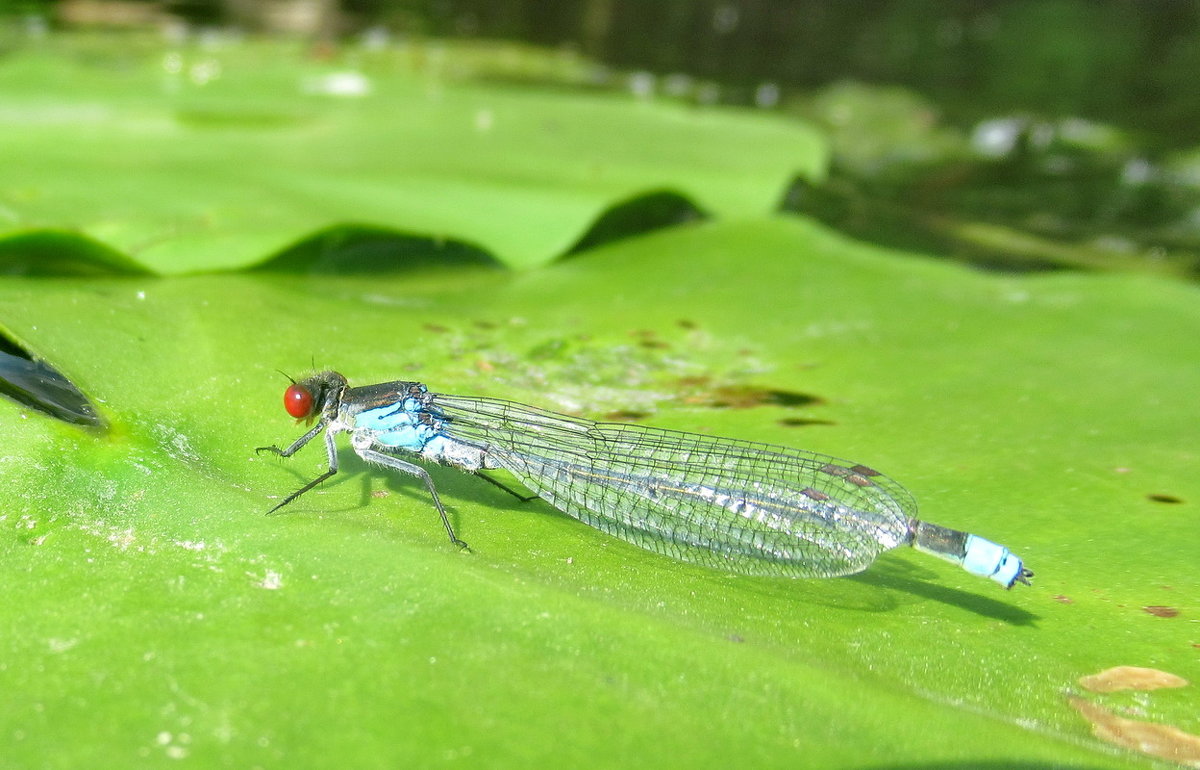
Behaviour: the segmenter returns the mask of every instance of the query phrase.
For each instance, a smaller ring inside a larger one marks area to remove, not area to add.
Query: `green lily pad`
[[[635,102],[628,95],[573,93],[469,81],[408,50],[347,51],[343,61],[306,61],[294,47],[276,44],[163,47],[149,44],[93,49],[61,42],[18,51],[0,67],[0,130],[6,141],[4,181],[0,186],[0,226],[78,230],[163,274],[245,266],[285,247],[303,233],[353,222],[476,243],[510,264],[543,264],[578,242],[596,220],[620,202],[663,188],[686,191],[696,207],[720,216],[760,215],[772,209],[793,174],[817,174],[824,144],[816,132],[797,122],[734,109],[703,109],[671,102]],[[354,82],[360,90],[337,90],[339,82]]]
[[[1194,642],[1187,621],[1196,609],[1194,460],[1196,289],[1128,275],[1000,278],[866,249],[800,219],[701,224],[621,242],[538,271],[518,275],[480,266],[362,276],[276,272],[159,279],[13,279],[0,286],[0,314],[8,333],[58,364],[101,403],[112,429],[96,436],[0,405],[6,487],[21,492],[4,516],[4,580],[17,598],[0,611],[19,634],[7,637],[2,682],[15,761],[174,756],[249,764],[337,756],[351,763],[407,764],[470,759],[499,767],[562,758],[592,765],[873,765],[983,762],[1117,767],[1130,760],[1106,752],[1068,700],[1077,678],[1114,664],[1150,664],[1196,681]],[[522,504],[489,484],[445,468],[432,470],[470,554],[449,544],[420,485],[364,466],[343,446],[343,473],[274,518],[262,512],[322,469],[323,453],[314,446],[288,461],[254,455],[253,448],[299,435],[280,407],[284,370],[298,375],[312,366],[339,368],[355,382],[419,378],[438,390],[505,397],[589,416],[634,409],[655,424],[810,448],[866,462],[902,479],[923,502],[925,517],[1007,543],[1038,573],[1032,588],[1009,592],[916,553],[890,554],[858,578],[805,581],[734,577],[670,561],[614,540],[537,503]],[[1194,700],[1179,689],[1152,702],[1151,719],[1196,732]],[[713,394],[736,387],[807,397],[724,401]]]
[[[821,141],[805,128],[766,116],[469,82],[389,52],[354,64],[370,92],[341,100],[326,89],[335,67],[271,43],[164,50],[157,44],[73,48],[52,37],[41,50],[17,51],[0,65],[0,130],[8,147],[0,213],[14,228],[1,242],[0,335],[55,368],[92,399],[107,428],[83,429],[1,400],[0,614],[0,730],[12,766],[126,764],[188,759],[213,765],[404,766],[468,762],[491,767],[972,766],[1122,767],[1153,762],[1094,738],[1089,714],[1120,713],[1196,735],[1195,685],[1133,697],[1080,693],[1078,678],[1121,664],[1158,668],[1196,683],[1196,476],[1198,289],[1146,276],[1062,274],[1006,278],[864,245],[806,219],[766,216],[797,169],[818,167]],[[319,445],[285,461],[253,451],[301,435],[280,404],[288,376],[335,367],[357,384],[411,378],[441,391],[511,398],[555,410],[808,448],[872,465],[903,481],[923,503],[922,517],[1005,543],[1037,573],[1033,586],[1008,591],[912,551],[887,554],[859,577],[809,581],[731,576],[650,554],[453,469],[430,469],[468,553],[450,544],[420,483],[365,466],[343,445],[340,474],[270,518],[264,512],[325,468]],[[582,240],[592,247],[554,262]]]

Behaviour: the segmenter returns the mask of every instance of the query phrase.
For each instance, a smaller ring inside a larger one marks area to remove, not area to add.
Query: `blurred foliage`
[[[1200,186],[1194,151],[1169,153],[1153,160],[1128,132],[1076,118],[1054,122],[1025,115],[1009,115],[982,122],[969,133],[944,123],[937,107],[902,89],[841,82],[797,104],[798,111],[829,130],[833,162],[824,184],[798,179],[782,207],[818,217],[840,230],[893,246],[940,254],[994,269],[1133,269],[1193,278],[1200,276],[1200,222],[1195,215]]]

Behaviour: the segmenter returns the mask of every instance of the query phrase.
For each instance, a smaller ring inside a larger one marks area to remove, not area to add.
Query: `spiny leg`
[[[327,471],[298,490],[285,498],[268,512],[268,516],[277,511],[300,496],[334,475],[338,472],[338,462],[333,432],[328,432],[325,437],[329,467]],[[286,450],[280,450],[275,447],[260,448],[268,451],[272,450],[284,457],[288,457],[310,440],[323,425],[319,425],[318,427],[304,436]]]
[[[355,447],[356,453],[363,459],[368,462],[374,463],[415,476],[423,482],[430,495],[450,539],[452,543],[464,549],[469,550],[469,546],[456,536],[445,509],[439,497],[431,478],[426,470],[420,466],[405,461],[384,453],[369,449]]]
[[[285,458],[290,457],[322,431],[327,426],[327,420],[322,419],[317,425],[295,441],[286,449],[281,449],[275,445],[255,448],[256,453],[267,452],[273,453]]]

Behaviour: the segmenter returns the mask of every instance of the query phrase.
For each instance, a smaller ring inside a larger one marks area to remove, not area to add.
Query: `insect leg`
[[[284,499],[269,511],[269,515],[280,509],[300,496],[334,475],[338,472],[338,463],[334,439],[335,433],[331,431],[326,433],[325,440],[329,466],[327,471]],[[286,450],[280,450],[274,446],[265,449],[272,450],[284,457],[288,457],[310,440],[323,425],[319,425],[316,429],[308,433]]]
[[[298,439],[286,449],[281,449],[275,445],[263,447],[258,447],[255,449],[256,453],[269,452],[279,455],[285,458],[290,457],[320,433],[327,426],[327,420],[323,419],[313,428]]]
[[[360,446],[355,442],[354,448],[357,454],[365,461],[378,464],[413,476],[422,481],[428,491],[437,510],[451,542],[463,549],[469,549],[466,543],[456,536],[445,509],[439,497],[431,478],[426,470],[420,466],[381,452]]]

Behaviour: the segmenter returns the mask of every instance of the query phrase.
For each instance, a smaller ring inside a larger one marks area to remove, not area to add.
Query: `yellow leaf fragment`
[[[1151,668],[1132,666],[1117,666],[1092,675],[1081,677],[1078,681],[1081,686],[1092,692],[1105,693],[1123,690],[1133,690],[1146,691],[1167,688],[1176,688],[1188,685],[1188,680],[1167,672]]]
[[[1081,698],[1073,697],[1068,700],[1092,725],[1093,733],[1099,738],[1119,746],[1147,755],[1169,760],[1194,767],[1200,767],[1200,736],[1186,732],[1172,726],[1162,725],[1120,717]]]

